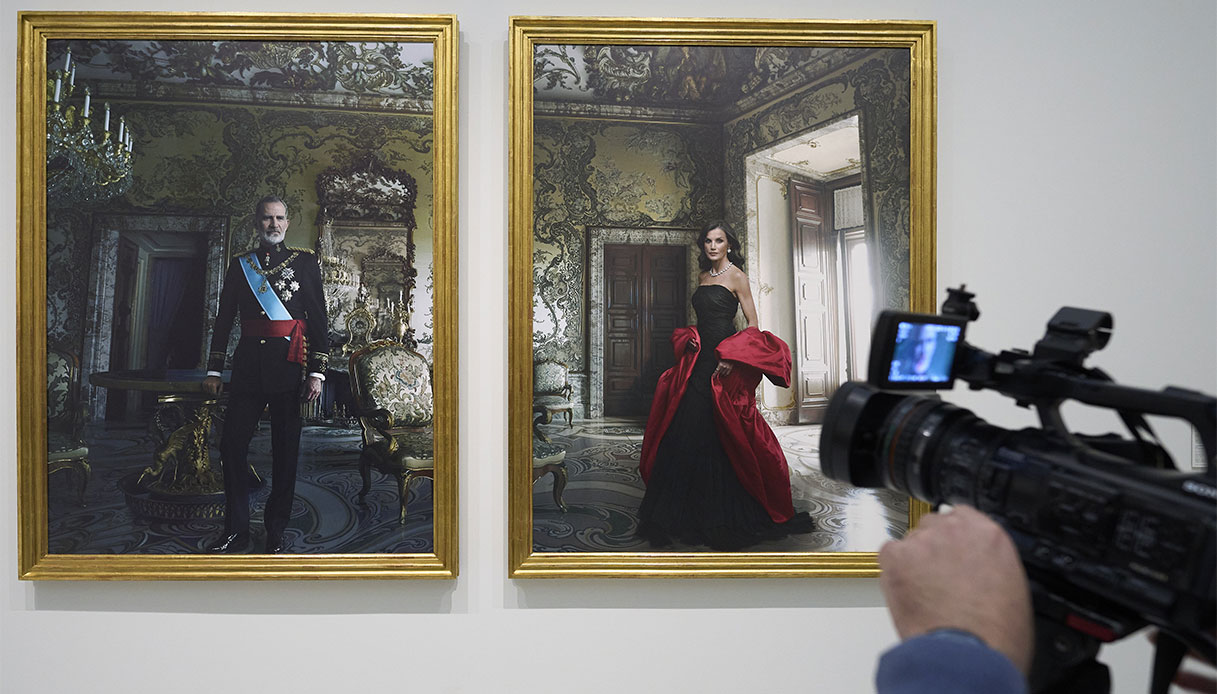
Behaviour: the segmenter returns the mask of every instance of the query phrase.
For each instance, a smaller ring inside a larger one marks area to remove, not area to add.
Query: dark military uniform
[[[304,373],[324,375],[328,365],[328,327],[319,265],[312,251],[278,244],[233,256],[225,276],[213,332],[208,368],[211,373],[223,371],[229,337],[235,317],[239,314],[242,322],[241,337],[233,355],[228,407],[220,446],[223,463],[226,504],[226,533],[249,534],[249,491],[248,448],[264,408],[270,407],[272,443],[272,490],[264,512],[268,546],[280,540],[289,520],[293,501],[301,427],[300,390]],[[254,291],[276,293],[294,321],[269,321]],[[251,262],[255,253],[255,288],[251,287],[241,263]],[[290,325],[297,333],[295,340],[283,336]]]

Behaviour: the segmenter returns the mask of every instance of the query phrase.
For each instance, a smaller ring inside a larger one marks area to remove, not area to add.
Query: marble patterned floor
[[[571,428],[557,422],[544,428],[553,441],[567,448],[568,483],[563,497],[569,511],[563,513],[554,505],[550,475],[534,483],[534,547],[537,552],[657,551],[636,537],[637,510],[645,489],[637,470],[642,441],[643,422],[621,418],[577,420]],[[819,470],[818,447],[820,431],[819,425],[777,426],[774,430],[785,453],[791,474],[792,494],[796,511],[808,511],[817,523],[814,532],[761,543],[747,551],[765,552],[876,551],[885,540],[903,535],[907,531],[908,498],[886,490],[859,489],[827,479]],[[671,545],[659,551],[710,551],[702,546]]]
[[[291,553],[413,553],[433,551],[433,515],[431,482],[422,478],[409,486],[407,524],[399,525],[396,481],[373,470],[371,489],[363,505],[356,501],[361,484],[357,463],[361,439],[358,431],[306,426],[302,435],[295,502],[286,535]],[[83,508],[77,504],[68,474],[51,475],[48,487],[48,535],[51,554],[200,554],[223,529],[223,520],[151,521],[134,516],[118,484],[125,477],[141,470],[150,463],[154,443],[143,427],[92,425],[87,431],[92,473]],[[251,445],[249,461],[265,480],[270,477],[269,427],[265,422]],[[252,553],[265,550],[261,506],[269,489],[268,483],[257,493],[251,523]]]

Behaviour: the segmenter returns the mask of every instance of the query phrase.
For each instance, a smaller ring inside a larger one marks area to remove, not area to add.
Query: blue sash
[[[255,250],[241,257],[241,265],[250,288],[269,320],[292,320],[293,318],[273,289],[268,280],[256,271],[260,266]]]

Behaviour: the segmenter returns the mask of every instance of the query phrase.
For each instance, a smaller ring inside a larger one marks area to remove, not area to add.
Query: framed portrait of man
[[[510,571],[514,577],[641,576],[874,576],[879,544],[906,531],[925,508],[887,490],[858,490],[824,477],[819,466],[820,435],[829,398],[846,381],[864,379],[872,318],[881,309],[934,310],[935,24],[921,21],[858,21],[516,17],[511,23],[511,276],[509,357]]]
[[[456,205],[457,25],[454,16],[158,13],[22,13],[19,19],[18,296],[20,576],[27,579],[85,579],[453,577],[457,573]]]

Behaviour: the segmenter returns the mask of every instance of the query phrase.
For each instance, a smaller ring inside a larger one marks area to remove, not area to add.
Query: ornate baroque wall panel
[[[721,136],[714,126],[661,124],[585,119],[543,118],[536,121],[534,145],[534,332],[534,358],[560,360],[577,373],[586,370],[587,231],[588,227],[643,228],[689,228],[721,214]]]
[[[317,234],[313,223],[318,213],[315,188],[316,177],[332,166],[349,166],[366,152],[376,151],[380,160],[392,168],[418,172],[419,190],[416,213],[419,222],[430,227],[432,147],[431,118],[419,116],[242,107],[202,107],[191,105],[144,107],[134,117],[134,131],[140,134],[139,148],[147,153],[137,160],[134,185],[124,199],[127,206],[144,210],[224,213],[234,216],[234,229],[248,229],[253,204],[264,195],[278,192],[288,201],[294,226],[289,233],[289,243],[311,247]],[[236,238],[233,245],[240,249],[248,239]]]
[[[282,194],[291,206],[292,225],[288,243],[312,249],[316,236],[316,178],[325,168],[348,164],[370,150],[390,167],[417,172],[416,238],[431,239],[433,194],[432,119],[428,116],[184,104],[143,104],[128,114],[141,156],[135,159],[134,181],[128,193],[95,210],[93,214],[201,214],[231,217],[230,252],[252,245],[251,214],[253,204],[265,194]],[[48,337],[56,345],[81,355],[87,279],[73,269],[89,266],[88,252],[94,242],[89,215],[69,210],[53,210],[48,226],[48,273],[65,275],[48,281]]]
[[[55,262],[47,262],[47,338],[49,346],[67,350],[77,355],[81,353],[82,326],[87,298],[87,275],[79,272],[80,268],[88,267],[92,248],[88,215],[75,210],[49,210],[47,222],[47,258],[55,258]]]

